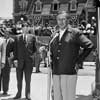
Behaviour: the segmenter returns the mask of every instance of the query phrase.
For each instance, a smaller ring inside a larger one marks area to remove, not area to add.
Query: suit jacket
[[[2,37],[0,37],[0,63],[4,63],[5,65],[6,55],[6,39]]]
[[[52,66],[52,70],[53,74],[68,74],[73,75],[71,74],[76,74],[75,65],[78,63],[82,62],[85,58],[89,54],[93,47],[93,45],[91,41],[86,37],[83,35],[81,31],[76,28],[68,27],[64,33],[64,34],[59,42],[59,38],[57,35],[55,38],[51,43],[50,48],[51,46],[51,52]],[[80,47],[84,48],[83,52],[80,55],[79,53]]]
[[[6,56],[6,39],[2,37],[0,37],[0,74],[1,72],[1,65],[2,63],[5,64]]]
[[[27,34],[27,43],[23,38],[23,34],[21,34],[15,37],[15,42],[14,47],[15,45],[14,54],[14,59],[17,59],[18,61],[18,65],[19,63],[18,67],[20,68],[24,66],[22,64],[23,62],[23,61],[31,63],[33,63],[33,55],[36,51],[35,41],[36,41],[35,37],[31,34]]]
[[[14,51],[14,39],[10,38],[8,38],[6,44],[6,63],[5,67],[11,67],[11,65],[13,62],[12,63],[13,58],[13,54],[11,57],[11,53],[15,52]]]

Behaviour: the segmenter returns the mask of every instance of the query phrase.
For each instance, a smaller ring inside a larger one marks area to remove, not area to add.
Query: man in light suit
[[[36,51],[36,48],[35,43],[36,39],[35,39],[34,35],[27,33],[29,32],[24,32],[24,33],[19,35],[15,37],[15,46],[14,55],[14,59],[16,59],[18,64],[18,67],[16,68],[17,76],[17,88],[18,90],[16,96],[15,95],[14,99],[18,99],[21,98],[22,86],[23,74],[24,72],[25,77],[25,81],[26,85],[25,90],[25,95],[27,100],[31,100],[30,95],[30,85],[32,72],[33,66],[33,56]]]
[[[1,73],[3,72],[1,72],[4,67],[5,67],[6,55],[6,39],[5,39],[3,34],[1,30],[0,31],[0,76],[1,78]],[[1,90],[1,80],[0,82],[0,92]]]
[[[14,44],[14,40],[11,38],[9,38],[9,36],[7,34],[4,36],[6,40],[5,47],[6,45],[6,57],[5,66],[1,71],[0,79],[0,83],[2,83],[3,95],[7,95],[7,94],[9,87],[10,74],[11,64],[9,62],[11,61],[12,57],[10,55],[11,52],[13,52],[14,45],[12,44]],[[1,84],[0,86],[1,88]]]
[[[86,37],[83,35],[81,31],[76,28],[73,28],[68,24],[69,14],[64,11],[60,11],[57,17],[57,22],[59,27],[57,35],[55,37],[51,43],[50,47],[51,51],[51,57],[52,61],[51,66],[52,64],[53,83],[54,96],[54,100],[75,100],[76,83],[77,81],[77,72],[78,64],[80,64],[91,51],[93,47],[93,45],[91,41]],[[83,51],[80,55],[79,52],[81,46],[83,49]]]

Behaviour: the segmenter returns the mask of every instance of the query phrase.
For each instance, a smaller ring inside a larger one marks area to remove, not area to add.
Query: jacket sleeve
[[[12,60],[18,60],[17,54],[18,55],[17,51],[18,53],[17,48],[17,35],[14,39],[12,46],[13,53],[13,57]]]
[[[33,37],[33,52],[34,54],[37,50],[36,43],[36,39],[37,38]]]
[[[5,65],[6,57],[6,41],[5,39],[1,46],[1,63],[4,63]]]
[[[18,60],[18,49],[17,51],[18,47],[17,49],[18,45],[17,47],[18,43],[17,45],[18,37],[16,36],[14,40],[13,50],[13,54],[14,56],[13,60]]]
[[[5,56],[10,57],[10,53],[14,51],[14,39],[10,38],[7,44],[8,46],[7,51],[7,55]]]
[[[14,56],[14,39],[10,38],[9,43],[8,41],[8,45],[9,45],[7,49],[9,49],[7,51],[7,55],[9,63],[9,65],[11,65],[10,62],[11,62],[15,59]]]
[[[80,63],[84,61],[85,59],[89,54],[92,50],[94,46],[91,40],[89,40],[86,36],[79,32],[77,35],[77,42],[79,45],[79,46],[83,48],[83,52],[80,54],[79,55],[77,58],[77,63]]]

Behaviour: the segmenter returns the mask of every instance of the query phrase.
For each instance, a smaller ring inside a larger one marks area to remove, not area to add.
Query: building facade
[[[63,10],[67,11],[70,15],[71,16],[70,19],[70,23],[73,25],[77,25],[79,24],[81,20],[84,20],[82,19],[89,21],[91,17],[96,15],[96,9],[94,5],[94,0],[14,0],[13,5],[14,6],[13,15],[16,21],[21,20],[19,19],[24,18],[24,20],[31,20],[29,21],[35,24],[40,24],[45,25],[46,23],[52,26],[54,26],[56,23],[56,16],[58,12],[58,11]]]

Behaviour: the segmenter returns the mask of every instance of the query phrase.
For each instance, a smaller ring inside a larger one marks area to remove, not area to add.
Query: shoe
[[[44,67],[47,67],[47,64],[44,64]]]
[[[85,69],[83,67],[79,67],[79,69]]]
[[[27,98],[26,96],[26,100],[31,100],[31,98]]]
[[[12,99],[20,99],[22,97],[17,95]]]
[[[3,92],[2,96],[3,95],[7,95],[7,92]]]
[[[26,96],[26,100],[31,100],[30,94],[27,94]]]
[[[37,71],[34,73],[40,73],[42,71]]]

